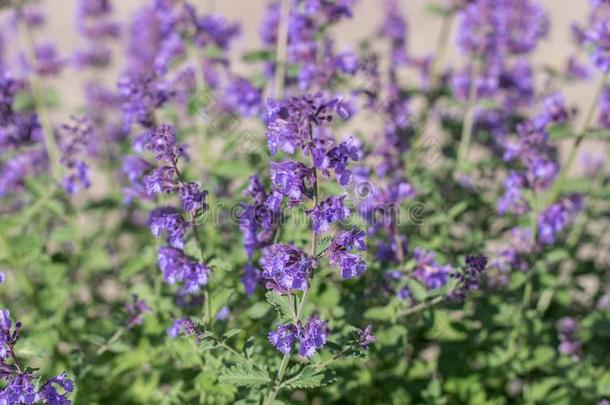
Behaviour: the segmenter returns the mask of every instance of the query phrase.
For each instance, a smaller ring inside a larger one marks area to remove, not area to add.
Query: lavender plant
[[[118,0],[77,0],[72,14],[78,44],[68,49],[48,35],[59,10],[49,1],[8,0],[0,6],[0,404],[141,403],[397,403],[553,403],[607,403],[610,392],[608,252],[608,156],[610,2],[587,1],[587,16],[568,27],[556,26],[550,2],[535,0],[430,0],[427,19],[438,19],[440,30],[430,53],[417,54],[411,45],[420,25],[412,3],[393,0],[376,3],[381,20],[348,45],[336,35],[365,5],[357,0],[273,0],[265,5],[256,48],[238,45],[248,28],[213,11],[222,5],[174,0],[138,1],[127,20]],[[564,64],[556,66],[537,56],[554,27],[572,38],[573,46]],[[79,105],[64,99],[64,81],[83,76]],[[572,87],[593,84],[596,92],[584,104],[573,96]]]

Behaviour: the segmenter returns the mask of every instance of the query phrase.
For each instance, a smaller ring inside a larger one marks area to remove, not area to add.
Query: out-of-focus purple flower
[[[280,162],[270,162],[270,175],[275,190],[288,198],[291,205],[295,205],[303,202],[305,198],[309,197],[308,192],[309,185],[313,184],[313,174],[312,170],[300,162],[288,160]]]
[[[35,58],[33,68],[37,74],[44,76],[50,76],[59,74],[66,63],[66,59],[61,57],[58,53],[56,46],[52,43],[47,42],[36,45],[34,54]]]
[[[224,92],[223,105],[227,108],[240,114],[245,117],[255,116],[259,115],[262,108],[262,90],[256,87],[247,79],[240,77],[234,77],[229,83]]]
[[[111,61],[111,51],[108,47],[101,46],[90,47],[86,49],[79,50],[74,54],[73,61],[74,65],[79,69],[90,68],[102,68],[108,66]]]
[[[263,270],[261,275],[268,289],[272,289],[280,293],[285,293],[297,290],[301,290],[305,291],[308,287],[308,280],[312,264],[310,258],[301,250],[291,245],[285,244],[276,244],[263,248],[260,263]]]
[[[118,86],[121,95],[122,105],[125,121],[125,126],[128,130],[134,123],[138,123],[146,128],[151,128],[154,124],[153,111],[169,100],[170,94],[167,88],[167,84],[162,81],[146,75],[134,75],[124,77],[119,81]]]
[[[167,333],[170,337],[175,339],[181,334],[188,336],[194,336],[198,334],[198,329],[196,324],[189,318],[180,318],[175,320],[169,328],[167,328]]]
[[[361,156],[361,150],[358,144],[354,144],[353,138],[351,138],[346,141],[326,151],[321,148],[315,148],[312,152],[314,159],[314,165],[324,173],[329,176],[328,169],[333,169],[336,175],[340,185],[345,186],[351,181],[352,175],[351,171],[348,168],[349,160],[356,161],[360,160]]]
[[[182,184],[180,188],[180,192],[182,203],[182,209],[190,214],[194,214],[203,210],[207,207],[205,201],[207,195],[207,191],[202,191],[199,183],[195,182],[188,182]]]
[[[45,150],[39,148],[35,148],[17,155],[8,160],[0,169],[0,197],[21,191],[25,185],[25,181],[28,176],[40,173],[45,170],[48,164],[48,159]]]
[[[199,47],[204,47],[214,45],[219,48],[224,50],[228,49],[231,41],[239,35],[241,31],[239,24],[229,23],[220,15],[212,14],[200,18],[197,22],[197,31],[195,35],[195,41]]]
[[[557,324],[557,330],[558,338],[560,342],[559,349],[560,352],[569,356],[576,362],[581,357],[582,349],[582,345],[576,335],[578,328],[578,323],[573,317],[562,317]]]
[[[606,157],[604,153],[599,153],[595,154],[588,151],[586,151],[581,154],[580,159],[582,165],[587,176],[594,178],[604,167],[606,161]]]
[[[538,218],[538,240],[543,244],[549,245],[555,243],[557,237],[569,224],[573,222],[576,216],[584,207],[584,197],[575,195],[564,199],[557,203],[552,205],[540,214]]]
[[[247,295],[252,295],[255,291],[259,281],[260,277],[260,271],[251,263],[247,263],[244,269],[244,274],[241,279],[241,281],[244,286],[245,291]]]
[[[290,353],[297,337],[297,327],[292,324],[286,324],[284,325],[279,325],[278,328],[274,331],[269,332],[268,337],[269,340],[272,345],[277,348],[277,350],[286,355]]]
[[[606,74],[610,69],[610,20],[604,20],[599,22],[590,30],[586,34],[585,44],[593,48],[593,52],[590,55],[591,60],[596,67]]]
[[[435,252],[427,251],[419,247],[414,250],[414,258],[416,261],[415,267],[412,273],[414,277],[428,288],[431,289],[437,289],[442,287],[447,284],[449,277],[453,270],[450,265],[441,265],[436,261]]]
[[[604,128],[610,128],[610,86],[606,86],[603,90],[599,100],[599,124]]]
[[[536,2],[529,0],[479,0],[471,3],[459,12],[459,27],[457,41],[460,48],[463,52],[486,56],[490,58],[504,55],[508,53],[517,55],[531,52],[536,46],[539,40],[547,36],[549,25],[548,16],[544,9]]]
[[[149,221],[148,223],[152,233],[155,237],[159,237],[162,232],[166,232],[168,241],[170,245],[181,250],[184,246],[184,235],[189,226],[180,213],[176,209],[169,207],[163,207],[153,210],[150,214]]]
[[[227,320],[229,317],[231,313],[229,307],[225,306],[223,306],[218,312],[216,315],[216,319],[219,320]]]
[[[370,344],[372,344],[376,342],[377,338],[373,335],[372,330],[372,325],[368,325],[362,330],[358,329],[357,334],[358,332],[358,345],[362,348],[366,350]]]
[[[123,173],[129,181],[129,185],[123,189],[123,192],[126,203],[130,202],[135,198],[143,199],[144,198],[148,198],[149,194],[146,190],[144,181],[147,174],[155,167],[142,158],[135,156],[126,156],[123,162]]]
[[[387,0],[385,3],[385,17],[379,30],[379,35],[389,40],[391,44],[392,62],[398,64],[406,63],[407,59],[407,33],[408,29],[406,20],[398,6],[398,2],[395,0]]]
[[[72,392],[74,388],[74,383],[68,378],[65,372],[48,380],[40,388],[38,392],[40,400],[44,403],[55,405],[70,405],[72,402],[67,399],[68,394]],[[63,393],[60,394],[58,387]]]
[[[90,121],[88,117],[75,117],[73,116],[70,123],[62,125],[63,134],[62,141],[60,145],[62,155],[60,161],[61,164],[68,169],[69,173],[63,180],[64,187],[69,194],[74,194],[82,188],[90,188],[89,167],[80,157],[90,141],[93,129]]]
[[[350,216],[350,211],[344,204],[345,196],[331,196],[318,204],[311,212],[312,223],[313,229],[315,233],[322,233],[328,231],[331,223],[341,221],[346,219]]]
[[[487,266],[488,262],[488,258],[484,256],[468,256],[466,259],[466,267],[463,272],[453,272],[450,276],[458,280],[458,286],[448,296],[448,300],[460,301],[464,301],[468,293],[479,290],[481,277]]]
[[[210,270],[205,264],[192,260],[184,254],[182,250],[170,247],[161,247],[158,253],[158,264],[163,274],[164,280],[171,285],[178,283],[182,284],[181,292],[188,294],[193,294],[199,292],[201,288],[207,284]]]
[[[329,247],[327,253],[329,261],[332,265],[338,267],[341,271],[342,279],[348,279],[361,275],[367,270],[367,264],[359,255],[349,252],[354,249],[362,251],[366,251],[365,232],[355,228],[351,230],[338,233],[334,238]]]
[[[151,308],[147,304],[145,300],[139,298],[137,294],[132,294],[132,298],[131,301],[125,304],[125,309],[129,317],[127,321],[127,327],[131,328],[142,323],[144,314],[150,312]]]
[[[517,215],[524,215],[529,209],[529,205],[526,200],[523,193],[526,183],[526,181],[523,175],[515,171],[510,171],[504,183],[505,191],[498,201],[497,205],[498,213],[503,214],[511,212]]]
[[[314,355],[318,349],[322,348],[326,344],[327,336],[329,330],[326,322],[316,317],[311,317],[306,324],[301,332],[300,341],[299,354],[304,357],[310,357]]]
[[[575,57],[569,57],[566,63],[565,74],[569,79],[578,80],[588,80],[591,76],[590,72],[589,67],[584,64],[580,63]]]
[[[145,148],[153,153],[156,159],[162,161],[174,164],[177,162],[179,157],[185,156],[185,147],[182,145],[178,145],[176,141],[176,132],[172,125],[162,124],[153,131],[148,132],[147,142],[145,144]]]
[[[293,155],[299,149],[309,150],[313,141],[313,128],[331,122],[335,113],[341,115],[339,99],[326,100],[319,94],[291,98],[283,101],[273,100],[268,100],[266,117],[267,131],[267,138],[270,151],[274,155],[280,150]]]

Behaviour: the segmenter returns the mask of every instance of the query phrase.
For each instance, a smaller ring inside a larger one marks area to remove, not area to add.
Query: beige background
[[[541,2],[549,12],[552,22],[550,36],[541,44],[534,57],[534,64],[538,67],[549,65],[562,70],[567,57],[576,50],[570,39],[570,24],[574,21],[583,22],[587,17],[589,2],[585,0],[542,0]],[[265,10],[266,0],[196,0],[192,2],[201,10],[211,10],[221,13],[233,21],[239,21],[242,25],[242,35],[234,50],[236,54],[242,51],[256,49],[259,44],[259,25]],[[423,56],[434,51],[441,19],[426,12],[426,5],[434,2],[439,3],[447,0],[399,0],[400,4],[408,20],[409,26],[409,51],[417,56]],[[51,39],[57,42],[61,51],[68,54],[84,41],[76,35],[74,28],[74,13],[76,0],[44,0],[49,17],[48,25],[43,32],[37,33],[37,39]],[[383,15],[383,0],[360,0],[352,20],[342,22],[336,30],[338,48],[342,49],[373,33],[378,27]],[[58,89],[64,103],[63,114],[68,114],[77,108],[82,97],[82,84],[87,75],[69,69],[51,83]],[[588,82],[563,89],[568,103],[587,107],[593,94],[595,78]],[[114,0],[117,15],[121,21],[128,21],[136,8],[149,2],[147,0]],[[448,63],[457,65],[464,62],[451,40]],[[107,84],[114,86],[116,81],[116,73],[106,76]],[[115,68],[115,73],[120,72],[120,57]],[[245,67],[237,65],[235,69],[243,71]],[[457,24],[453,26],[454,33]]]

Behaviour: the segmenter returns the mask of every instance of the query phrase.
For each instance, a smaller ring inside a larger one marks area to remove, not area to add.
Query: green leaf
[[[270,377],[265,373],[245,365],[236,365],[225,370],[223,374],[220,375],[219,380],[220,382],[239,386],[245,386],[256,387],[269,384],[271,381]]]
[[[364,314],[365,319],[390,321],[394,315],[394,309],[390,306],[384,306],[382,307],[373,307],[366,310]]]
[[[272,291],[270,291],[265,294],[266,299],[276,310],[281,321],[283,322],[295,320],[296,316],[294,313],[293,308],[288,297],[289,296],[280,295]]]
[[[282,386],[291,390],[298,389],[311,389],[325,386],[331,384],[337,380],[332,370],[318,370],[313,366],[306,366],[294,377],[287,380]]]
[[[223,339],[226,340],[227,340],[241,332],[241,329],[235,328],[237,329],[232,329],[228,331],[223,334]]]
[[[416,301],[423,301],[428,297],[428,293],[426,289],[423,284],[414,279],[408,279],[406,283],[406,284],[410,291],[413,297]]]

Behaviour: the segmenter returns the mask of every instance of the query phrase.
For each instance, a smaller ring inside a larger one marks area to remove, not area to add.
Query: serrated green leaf
[[[223,334],[223,339],[226,340],[227,340],[241,332],[241,329],[235,328],[237,329],[232,329],[228,331]]]
[[[273,306],[276,310],[281,322],[291,321],[296,318],[293,308],[288,297],[283,295],[278,294],[272,291],[268,291],[265,295],[267,302]]]
[[[325,386],[331,384],[337,380],[332,370],[318,370],[313,366],[306,366],[295,376],[286,381],[284,387],[291,390],[298,389],[311,389]]]
[[[224,373],[220,375],[219,380],[220,382],[239,386],[246,386],[255,387],[269,384],[271,380],[267,374],[263,372],[244,365],[236,365],[225,370]]]

